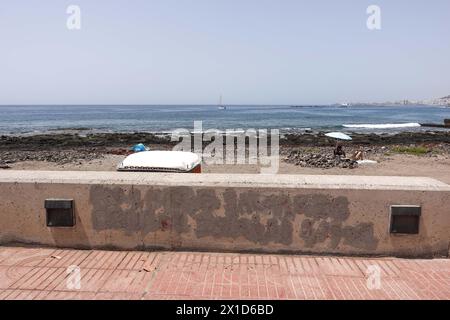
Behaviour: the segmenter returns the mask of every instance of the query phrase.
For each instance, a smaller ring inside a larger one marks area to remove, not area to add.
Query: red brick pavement
[[[197,299],[376,299],[450,299],[450,260],[443,259],[431,260],[411,260],[388,258],[359,258],[242,254],[175,252],[122,252],[65,250],[37,248],[0,247],[0,299]],[[79,266],[81,281],[79,289],[70,285],[74,275],[67,270],[69,266]],[[368,285],[375,274],[372,270],[380,271],[380,288],[374,288]]]

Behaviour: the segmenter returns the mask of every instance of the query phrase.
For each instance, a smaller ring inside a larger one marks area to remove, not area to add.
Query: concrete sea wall
[[[0,175],[0,244],[19,243],[75,248],[201,250],[307,253],[356,255],[427,256],[448,256],[450,243],[450,185],[427,178],[334,176],[262,175],[214,175],[93,172],[50,172],[2,171]],[[394,205],[410,205],[421,206],[420,229],[418,235],[394,235],[390,233],[390,208]],[[47,228],[44,201],[51,198],[74,199],[75,227]]]

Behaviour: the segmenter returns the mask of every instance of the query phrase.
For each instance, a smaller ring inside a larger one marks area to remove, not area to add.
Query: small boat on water
[[[218,104],[218,109],[223,111],[226,110],[227,110],[227,108],[224,104],[223,106],[222,100],[222,96],[220,96],[219,105]]]

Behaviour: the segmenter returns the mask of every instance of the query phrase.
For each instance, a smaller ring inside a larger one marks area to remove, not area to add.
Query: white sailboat
[[[224,104],[223,106],[222,99],[222,94],[220,97],[218,109],[221,110],[226,110],[227,108]]]

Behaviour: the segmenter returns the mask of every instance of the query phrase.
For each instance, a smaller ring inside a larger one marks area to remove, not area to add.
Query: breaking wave
[[[418,123],[405,123],[401,124],[346,124],[342,127],[349,128],[372,129],[380,129],[401,128],[407,128],[420,127],[422,126]]]

